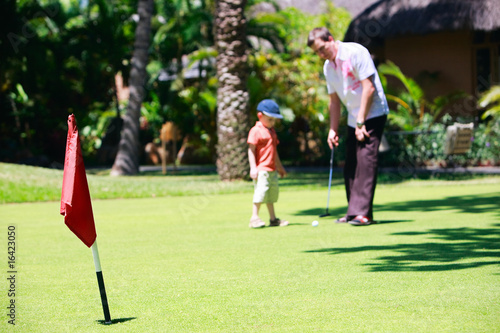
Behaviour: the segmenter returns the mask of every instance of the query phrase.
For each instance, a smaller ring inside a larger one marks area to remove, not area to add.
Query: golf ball
[[[319,225],[319,222],[315,220],[315,221],[312,222],[312,226],[315,227]]]

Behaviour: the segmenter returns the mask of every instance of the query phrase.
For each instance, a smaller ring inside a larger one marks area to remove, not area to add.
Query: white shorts
[[[254,190],[253,203],[274,203],[278,201],[279,192],[278,181],[278,175],[277,171],[259,171],[258,174],[257,180],[254,180]]]

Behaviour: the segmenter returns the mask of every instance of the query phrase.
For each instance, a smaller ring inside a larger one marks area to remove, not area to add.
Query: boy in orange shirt
[[[269,99],[265,99],[260,102],[257,107],[259,121],[257,121],[255,126],[250,130],[247,142],[249,145],[248,153],[250,168],[250,176],[254,181],[255,187],[254,191],[252,215],[250,220],[249,227],[254,228],[260,228],[266,225],[258,216],[260,207],[262,203],[266,203],[269,212],[270,220],[269,226],[286,226],[290,222],[281,220],[275,216],[274,203],[277,202],[279,193],[278,180],[278,173],[282,178],[287,174],[280,160],[277,150],[278,139],[274,128],[275,120],[284,118],[280,113],[279,106],[273,101]]]

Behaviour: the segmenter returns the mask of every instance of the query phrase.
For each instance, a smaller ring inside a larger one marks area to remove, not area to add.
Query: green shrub
[[[471,148],[466,154],[460,155],[446,156],[444,152],[444,146],[446,135],[446,127],[452,124],[451,117],[446,115],[439,123],[430,124],[433,120],[430,115],[426,115],[421,124],[417,126],[413,132],[387,132],[386,135],[390,146],[390,150],[381,156],[381,166],[400,166],[404,165],[419,166],[465,166],[498,165],[500,161],[500,119],[493,120],[488,123],[481,123],[474,129]]]

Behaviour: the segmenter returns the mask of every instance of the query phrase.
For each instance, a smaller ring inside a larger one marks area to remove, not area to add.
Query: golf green
[[[318,218],[325,210],[327,189],[283,189],[276,207],[277,215],[290,221],[290,226],[254,230],[248,228],[252,193],[217,194],[141,199],[93,200],[99,250],[113,325],[102,326],[103,315],[91,251],[65,225],[59,213],[59,202],[12,204],[0,205],[5,252],[9,225],[16,229],[15,297],[9,297],[6,281],[1,299],[5,314],[12,298],[15,302],[15,328],[8,323],[9,317],[4,315],[0,331],[41,332],[422,332],[498,332],[500,327],[500,196],[498,181],[468,181],[464,182],[419,182],[378,186],[375,201],[377,225],[358,227],[333,222],[345,212],[344,191],[338,187],[331,191],[330,217]],[[4,254],[4,282],[8,278],[7,253]],[[267,221],[267,213],[264,206],[260,216]],[[319,220],[319,226],[311,227],[312,220]]]

